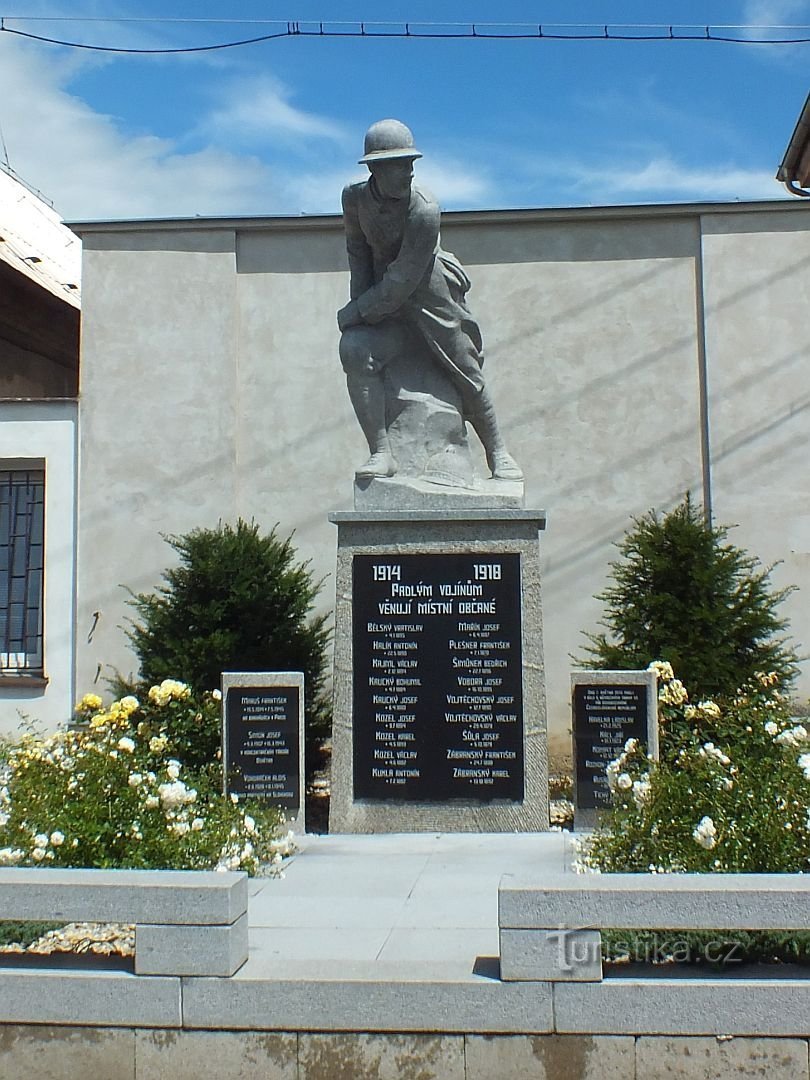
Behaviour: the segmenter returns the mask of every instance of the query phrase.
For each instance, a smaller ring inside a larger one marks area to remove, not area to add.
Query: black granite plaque
[[[648,736],[648,719],[647,714],[648,688],[645,684],[599,683],[596,671],[592,682],[575,685],[573,695],[573,714],[576,784],[576,807],[583,809],[605,809],[611,806],[611,797],[606,774],[607,765],[619,756],[626,741],[633,737],[646,744]]]
[[[524,800],[520,555],[510,554],[474,554],[354,555],[353,563],[353,755],[355,799],[443,802],[454,800]]]
[[[225,701],[224,720],[224,741],[226,768],[226,792],[263,800],[288,810],[298,811],[300,804],[299,690],[297,686],[262,686],[254,687],[236,686],[228,689]]]

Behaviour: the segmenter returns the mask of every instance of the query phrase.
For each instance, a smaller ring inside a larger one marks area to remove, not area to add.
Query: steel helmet
[[[364,155],[358,162],[362,164],[371,164],[376,161],[400,158],[416,159],[423,156],[415,147],[412,133],[406,125],[395,119],[384,119],[371,125],[365,135],[364,148]]]

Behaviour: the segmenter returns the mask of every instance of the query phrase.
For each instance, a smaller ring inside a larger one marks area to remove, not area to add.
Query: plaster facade
[[[710,499],[719,523],[740,524],[731,537],[768,563],[780,559],[773,582],[801,587],[785,605],[800,652],[810,644],[810,484],[807,480],[810,330],[805,315],[810,297],[810,208],[800,203],[765,203],[454,213],[443,218],[443,245],[457,255],[474,281],[470,300],[484,333],[487,377],[510,448],[526,472],[526,502],[549,512],[543,547],[545,654],[552,753],[569,750],[569,676],[583,642],[579,631],[595,628],[610,560],[633,515],[671,507],[689,489],[698,500]],[[340,218],[327,217],[84,224],[75,226],[84,243],[77,661],[79,690],[89,689],[97,673],[129,672],[137,665],[121,627],[128,614],[125,589],[152,589],[173,555],[160,536],[242,517],[295,533],[296,548],[325,582],[321,602],[334,609],[335,536],[327,514],[352,507],[353,468],[366,451],[345,390],[334,314],[348,297],[348,273]],[[810,694],[806,673],[799,692]]]

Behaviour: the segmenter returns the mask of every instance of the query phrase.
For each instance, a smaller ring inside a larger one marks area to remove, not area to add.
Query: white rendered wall
[[[790,203],[719,211],[674,207],[447,216],[443,243],[460,257],[474,281],[469,303],[484,332],[487,373],[508,444],[526,472],[526,506],[548,510],[548,528],[542,540],[545,641],[552,751],[568,746],[570,654],[582,650],[582,629],[595,629],[610,561],[633,516],[673,506],[687,490],[702,499],[701,378],[701,266],[707,309],[706,350],[709,378],[714,503],[718,520],[741,522],[733,538],[767,560],[786,558],[780,578],[810,590],[807,553],[806,412],[759,434],[760,470],[727,453],[727,430],[745,413],[753,425],[759,412],[795,410],[807,398],[806,284],[791,295],[778,270],[810,256],[810,218]],[[334,606],[335,535],[326,515],[352,506],[352,476],[365,451],[340,370],[335,312],[349,293],[341,222],[304,220],[144,224],[83,228],[84,250],[78,657],[80,691],[85,691],[97,672],[130,671],[136,666],[121,627],[128,613],[124,588],[151,589],[173,555],[159,535],[242,517],[294,532],[297,550],[325,580],[323,605]],[[810,608],[797,597],[791,608],[799,644],[810,642]],[[748,398],[723,411],[724,390],[746,373]],[[766,376],[767,345],[777,330],[781,376]],[[96,610],[101,613],[93,640],[86,641]],[[734,282],[747,285],[735,300]]]
[[[771,580],[778,586],[796,585],[801,588],[785,601],[783,613],[791,619],[790,633],[798,640],[800,655],[810,653],[810,320],[810,219],[807,214],[785,216],[779,212],[759,215],[754,223],[741,216],[729,222],[708,215],[703,222],[704,263],[706,268],[706,312],[710,434],[715,516],[718,522],[740,526],[731,530],[729,540],[756,553],[765,564],[776,563]],[[801,684],[805,699],[810,693],[807,664]]]
[[[48,682],[45,688],[28,688],[0,683],[0,734],[17,734],[23,714],[41,726],[50,729],[70,719],[74,702],[73,667],[74,584],[75,574],[76,407],[73,402],[53,403],[0,403],[0,460],[20,459],[45,460],[45,554],[44,665]]]

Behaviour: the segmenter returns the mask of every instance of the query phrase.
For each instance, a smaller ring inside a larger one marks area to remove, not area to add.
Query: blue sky
[[[808,90],[810,47],[678,42],[415,40],[298,37],[218,52],[178,56],[130,57],[66,49],[0,33],[0,123],[10,166],[69,219],[338,212],[341,184],[364,171],[356,163],[368,123],[388,115],[408,122],[424,155],[417,172],[446,208],[523,207],[789,197],[773,178]],[[569,2],[394,0],[375,4],[353,0],[242,0],[237,11],[242,19],[450,22],[633,24],[810,24],[810,0],[584,0]],[[233,17],[235,5],[209,0],[158,2],[0,0],[0,12],[9,28],[97,44],[159,49],[204,44],[269,32],[273,27],[219,23],[25,21],[22,16],[80,16],[124,19]]]

